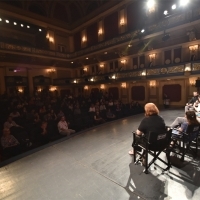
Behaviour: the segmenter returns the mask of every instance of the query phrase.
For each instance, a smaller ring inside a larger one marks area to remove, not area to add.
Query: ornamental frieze
[[[147,72],[147,76],[150,75],[159,75],[160,73],[160,69],[148,69]]]
[[[160,71],[161,74],[166,74],[168,70],[166,69],[168,68],[161,68]]]
[[[184,65],[179,66],[169,67],[168,68],[168,73],[177,73],[184,72]]]
[[[192,71],[199,71],[200,69],[200,63],[194,63],[192,67]]]

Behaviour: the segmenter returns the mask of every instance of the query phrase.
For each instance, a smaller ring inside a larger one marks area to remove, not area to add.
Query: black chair
[[[192,152],[193,156],[196,157],[198,152],[198,139],[199,135],[200,127],[199,125],[188,125],[188,126],[185,132],[183,131],[179,131],[178,129],[174,128],[172,131],[172,141],[173,143],[171,145],[172,149],[171,151],[176,154],[181,156],[181,161],[185,161],[184,160],[186,153],[191,152]]]
[[[150,132],[149,131],[148,138],[144,137],[145,136],[138,137],[134,131],[133,134],[133,146],[132,144],[134,151],[134,163],[137,164],[141,162],[143,158],[144,160],[145,158],[145,163],[143,163],[143,164],[145,168],[143,172],[147,174],[148,174],[148,170],[153,163],[154,163],[154,165],[159,167],[164,171],[165,171],[169,170],[171,166],[170,159],[170,151],[169,147],[171,140],[172,131],[170,130],[166,130],[166,131],[162,133]],[[157,159],[163,163],[167,165],[167,167],[165,169],[155,163],[155,162]],[[166,153],[167,161],[167,162],[160,157],[159,157],[162,151]],[[153,158],[148,164],[148,155],[154,156],[153,157]],[[136,160],[136,155],[138,154],[139,155]],[[137,136],[137,140],[136,138]]]

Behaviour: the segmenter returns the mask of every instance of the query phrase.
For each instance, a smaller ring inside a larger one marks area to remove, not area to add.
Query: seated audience
[[[13,109],[13,113],[12,111],[9,116],[12,116],[10,117],[15,118],[20,117],[20,113],[15,109],[14,111]]]
[[[193,96],[187,104],[186,103],[185,109],[185,113],[189,110],[194,110],[194,107],[193,106],[196,101],[198,101],[198,93],[197,92],[193,92]]]
[[[116,117],[112,112],[110,108],[109,108],[106,114],[107,119],[114,119]]]
[[[7,120],[4,124],[4,128],[5,128],[9,129],[13,127],[17,127],[22,128],[21,126],[15,123],[15,121],[13,121],[11,116],[9,116]]]
[[[10,134],[10,130],[8,128],[4,128],[2,137],[1,138],[1,145],[3,149],[3,153],[4,153],[9,156],[14,156],[20,153],[21,151],[20,143],[18,141],[14,136]]]
[[[165,125],[165,123],[162,117],[160,116],[159,115],[159,111],[157,107],[154,103],[147,103],[144,108],[145,110],[145,117],[141,122],[137,130],[136,131],[136,142],[142,144],[144,143],[144,138],[148,138],[149,133],[150,131],[155,132],[159,132],[161,133],[165,131],[166,130]],[[135,151],[131,150],[129,152],[130,155],[133,155]]]
[[[97,111],[94,116],[95,125],[96,124],[100,124],[105,122],[105,120],[101,117],[99,112]]]
[[[65,135],[69,136],[71,134],[75,133],[75,130],[69,129],[68,127],[68,123],[66,121],[64,116],[62,117],[61,117],[60,121],[58,123],[58,130],[61,135]]]

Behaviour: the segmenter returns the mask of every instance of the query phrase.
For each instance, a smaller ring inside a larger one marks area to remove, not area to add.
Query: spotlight
[[[180,6],[186,6],[189,2],[189,0],[180,0]]]
[[[27,25],[27,28],[29,28],[31,27]]]
[[[1,17],[0,20],[1,21],[2,21]]]
[[[155,5],[155,0],[148,0],[147,4],[147,8],[150,9],[154,7]]]
[[[25,25],[21,24],[21,28],[22,27]]]
[[[141,33],[144,33],[145,31],[145,29],[143,29],[142,28]]]
[[[17,23],[15,22],[12,23],[15,25],[17,25]]]
[[[6,23],[9,23],[9,20],[5,20]]]
[[[40,33],[42,30],[43,29],[39,29]]]
[[[166,34],[162,37],[162,41],[168,41],[166,40],[170,39],[170,34]]]
[[[177,6],[175,5],[177,4],[173,4],[171,8],[174,10],[175,10]]]
[[[169,14],[168,13],[168,11],[166,10],[162,13],[165,15]]]
[[[70,63],[73,64],[73,61]]]
[[[87,56],[86,59],[89,59]]]

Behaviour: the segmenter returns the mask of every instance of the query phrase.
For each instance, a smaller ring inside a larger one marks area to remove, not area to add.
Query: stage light
[[[40,33],[42,30],[43,29],[39,29]]]
[[[21,24],[21,28],[22,27],[25,25]]]
[[[142,28],[141,33],[144,33],[145,31],[145,29],[143,29]]]
[[[147,4],[147,8],[150,9],[152,9],[155,5],[155,0],[148,0]]]
[[[5,20],[6,23],[9,23],[9,20]]]
[[[29,28],[31,27],[27,25],[27,28]]]
[[[165,15],[169,14],[168,13],[168,11],[166,10],[162,13]]]
[[[1,21],[2,21],[1,17],[0,20]]]
[[[175,5],[177,4],[173,4],[172,7],[173,10],[175,10],[177,6]]]
[[[17,25],[17,23],[15,22],[12,23],[15,25]]]
[[[180,6],[186,6],[189,2],[189,0],[180,0]]]

